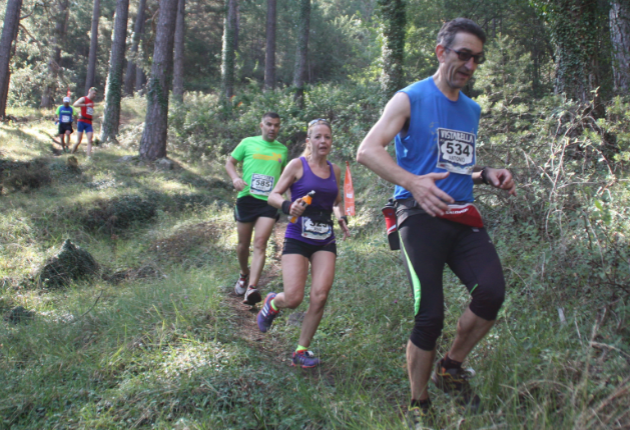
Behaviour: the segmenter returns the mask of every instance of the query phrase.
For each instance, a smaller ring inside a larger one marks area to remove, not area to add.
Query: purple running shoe
[[[257,323],[259,328],[262,333],[267,332],[270,328],[275,318],[279,313],[279,311],[274,310],[271,305],[271,301],[276,297],[276,293],[272,292],[266,295],[263,305],[257,316]]]
[[[313,353],[310,351],[303,350],[305,351],[294,352],[292,360],[292,366],[299,366],[305,369],[311,368],[315,367],[321,363],[320,359],[315,357]]]

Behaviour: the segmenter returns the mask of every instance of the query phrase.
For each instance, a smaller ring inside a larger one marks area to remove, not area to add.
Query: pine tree
[[[57,7],[53,16],[55,23],[54,33],[51,38],[51,50],[50,57],[48,61],[48,75],[43,92],[40,105],[41,108],[51,108],[54,103],[54,94],[57,89],[58,80],[61,78],[63,81],[63,70],[61,66],[61,54],[67,30],[69,11],[69,0],[61,0],[57,2]]]
[[[94,0],[91,28],[91,35],[88,65],[85,88],[85,93],[86,95],[95,82],[96,64],[98,45],[98,27],[100,15],[100,0]]]
[[[147,86],[147,96],[148,102],[144,129],[140,145],[139,153],[142,158],[149,160],[153,160],[166,157],[167,132],[168,126],[169,86],[172,80],[174,35],[175,32],[178,0],[161,0],[156,31],[151,72]]]
[[[185,0],[179,0],[176,23],[176,27],[174,45],[174,66],[173,89],[173,96],[174,100],[180,103],[183,103],[184,85],[184,64],[185,32]]]
[[[134,26],[134,30],[132,38],[132,45],[130,49],[126,72],[125,73],[125,78],[124,91],[126,95],[133,95],[134,91],[140,88],[136,85],[136,81],[138,54],[139,46],[143,31],[145,18],[146,0],[140,0]]]
[[[105,104],[105,108],[100,138],[103,143],[109,140],[115,140],[119,130],[120,108],[122,94],[123,74],[123,69],[126,43],[129,0],[118,0],[117,3],[112,45],[111,50],[109,66],[109,71],[106,85]]]
[[[0,118],[4,119],[6,115],[6,103],[9,86],[10,74],[10,63],[12,51],[12,44],[17,35],[19,25],[20,15],[22,4],[22,0],[8,0],[5,15],[4,24],[0,41],[0,101],[2,102],[0,106]]]
[[[222,59],[221,73],[222,75],[221,91],[224,96],[229,99],[234,93],[234,80],[235,58],[236,28],[237,4],[237,0],[227,0],[224,24]]]
[[[302,109],[304,106],[304,90],[308,61],[308,47],[310,27],[310,22],[311,0],[300,0],[300,11],[298,21],[298,39],[296,57],[296,61],[294,70],[293,85],[295,88],[295,100]]]
[[[275,63],[276,45],[276,29],[277,19],[276,0],[267,0],[266,40],[265,72],[264,79],[264,87],[265,91],[274,89],[276,81],[276,67]]]
[[[379,10],[382,21],[381,28],[383,41],[382,50],[382,58],[383,68],[381,80],[381,86],[384,97],[388,100],[399,90],[404,86],[404,68],[403,68],[405,37],[406,15],[405,9],[406,5],[404,0],[378,0]]]
[[[613,67],[615,91],[619,94],[627,94],[630,90],[630,6],[627,1],[619,1],[612,1],[609,14],[610,24],[611,39],[613,47]]]

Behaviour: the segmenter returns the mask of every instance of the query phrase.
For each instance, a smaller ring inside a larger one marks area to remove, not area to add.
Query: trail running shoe
[[[237,296],[241,296],[245,294],[247,287],[249,275],[244,275],[240,274],[234,288],[234,291]]]
[[[409,407],[406,417],[407,424],[410,430],[422,430],[435,428],[436,424],[436,416],[435,411],[430,404],[428,406],[424,407],[417,406]]]
[[[321,363],[320,359],[315,357],[311,351],[301,351],[299,352],[294,352],[292,359],[292,366],[299,366],[305,369],[315,367]]]
[[[437,362],[435,371],[431,378],[435,385],[446,393],[455,398],[458,403],[472,413],[478,412],[480,405],[480,399],[473,391],[468,381],[470,374],[465,370],[461,368],[444,369],[441,360]]]
[[[272,292],[266,295],[266,297],[263,305],[257,316],[257,323],[259,328],[262,333],[267,332],[271,326],[275,318],[279,313],[279,311],[273,309],[271,305],[271,301],[276,297],[276,293]]]
[[[245,293],[243,303],[248,305],[253,306],[257,303],[261,302],[262,298],[260,292],[255,288],[251,286],[250,285]]]

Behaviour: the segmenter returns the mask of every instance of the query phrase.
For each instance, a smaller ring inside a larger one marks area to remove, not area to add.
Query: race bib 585
[[[71,117],[70,115],[62,115],[61,118],[61,122],[64,123],[68,123],[72,122]]]
[[[438,128],[437,133],[438,154],[437,167],[444,169],[450,172],[468,175],[472,175],[476,159],[475,150],[475,142],[476,138],[476,134],[442,128]]]
[[[274,185],[275,177],[271,176],[253,173],[250,185],[250,193],[252,194],[268,196],[272,190]]]

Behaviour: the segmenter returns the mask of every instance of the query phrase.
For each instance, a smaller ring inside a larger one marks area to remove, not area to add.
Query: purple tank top
[[[294,223],[289,223],[284,237],[298,240],[313,245],[326,245],[335,242],[334,231],[330,220],[333,206],[339,192],[335,174],[331,163],[327,161],[330,169],[330,176],[324,179],[314,174],[309,166],[307,161],[304,157],[300,157],[303,168],[303,176],[290,187],[292,202],[307,195],[310,191],[314,190],[315,194],[311,203],[303,215]]]

